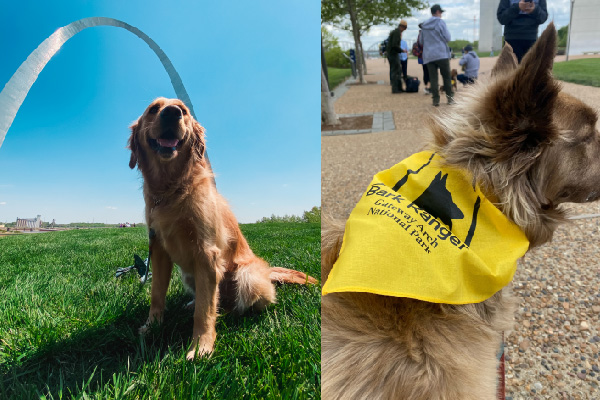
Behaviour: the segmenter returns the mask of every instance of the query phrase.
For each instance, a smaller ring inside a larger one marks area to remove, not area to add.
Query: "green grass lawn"
[[[557,79],[582,85],[600,87],[600,58],[590,58],[586,59],[580,59],[563,62],[555,63],[553,70],[554,77]]]
[[[134,271],[118,280],[114,278],[115,269],[133,264],[133,253],[147,256],[147,237],[145,228],[98,229],[0,237],[0,395],[0,399],[250,399],[320,399],[320,286],[281,285],[277,289],[279,302],[261,313],[239,316],[224,313],[218,317],[216,348],[211,358],[187,362],[184,355],[191,340],[193,315],[183,307],[191,298],[184,291],[177,271],[169,289],[164,324],[142,338],[136,332],[146,319],[150,301],[150,284],[141,285]],[[274,265],[303,270],[320,280],[320,225],[307,223],[262,223],[241,226],[254,252]]]
[[[328,74],[330,90],[332,90],[344,81],[348,77],[352,75],[351,69],[343,69],[328,67]]]

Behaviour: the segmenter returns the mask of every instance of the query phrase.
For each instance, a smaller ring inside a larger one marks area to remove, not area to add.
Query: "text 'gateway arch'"
[[[159,46],[148,36],[137,28],[116,19],[104,17],[91,17],[78,20],[60,28],[40,44],[19,67],[0,93],[0,148],[19,109],[39,74],[64,43],[78,33],[87,28],[98,26],[113,26],[123,28],[133,33],[147,43],[160,60],[169,76],[177,97],[187,105],[193,117],[197,120],[191,102],[180,77],[169,59]]]

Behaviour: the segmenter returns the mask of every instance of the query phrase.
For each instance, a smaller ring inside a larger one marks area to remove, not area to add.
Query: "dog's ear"
[[[194,120],[193,123],[193,135],[192,146],[194,153],[196,157],[201,160],[204,158],[205,148],[205,130],[198,122]]]
[[[512,48],[508,42],[506,42],[492,70],[491,75],[493,77],[504,74],[506,74],[518,68],[518,62]]]
[[[131,151],[131,154],[129,164],[129,166],[132,170],[137,164],[138,160],[138,156],[137,156],[139,149],[138,135],[139,131],[140,122],[139,120],[135,122],[130,126],[131,132],[130,137],[128,141],[128,147]]]
[[[549,143],[558,136],[558,130],[553,124],[553,116],[554,106],[560,90],[560,86],[552,77],[553,60],[556,54],[557,33],[553,23],[550,23],[515,71],[505,76],[500,76],[497,82],[491,86],[484,102],[484,108],[481,121],[484,126],[492,127],[495,132],[492,137],[496,151],[494,157],[497,162],[507,161],[515,158],[516,153],[535,159],[540,151],[539,146],[543,143]]]

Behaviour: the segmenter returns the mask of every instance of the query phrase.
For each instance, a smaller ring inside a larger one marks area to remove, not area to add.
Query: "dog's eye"
[[[187,110],[183,108],[182,109],[182,113],[183,115],[187,115]]]
[[[157,105],[152,106],[149,110],[149,113],[152,114],[156,114],[158,112],[159,108],[159,106]]]

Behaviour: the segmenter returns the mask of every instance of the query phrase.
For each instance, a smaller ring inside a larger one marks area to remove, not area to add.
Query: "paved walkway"
[[[600,343],[600,252],[597,244],[600,240],[600,218],[578,220],[558,230],[552,242],[532,251],[521,261],[513,283],[514,290],[522,300],[516,319],[515,331],[507,337],[507,395],[514,399],[546,398],[585,399],[600,398],[597,388],[600,381],[599,347]],[[432,108],[431,97],[420,92],[392,95],[389,83],[389,65],[382,59],[368,60],[368,74],[364,77],[370,82],[384,81],[385,85],[377,84],[351,86],[335,100],[335,111],[340,114],[376,113],[391,111],[396,129],[374,133],[330,136],[322,136],[322,207],[324,212],[337,218],[346,218],[375,174],[425,147],[430,137],[427,122],[431,115],[452,110],[442,96],[442,107]],[[564,90],[600,110],[600,89],[564,83]],[[600,212],[600,203],[573,206],[575,214],[596,214]],[[408,63],[408,74],[422,79],[422,68],[412,58]],[[481,58],[481,72],[483,77],[490,72],[496,58]],[[460,83],[456,97],[466,93]],[[458,68],[458,60],[451,60],[451,68]]]

